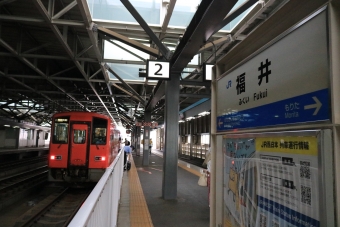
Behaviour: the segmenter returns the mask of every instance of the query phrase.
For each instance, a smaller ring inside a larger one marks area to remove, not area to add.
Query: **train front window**
[[[53,142],[54,143],[67,143],[68,141],[68,119],[66,118],[56,118],[54,124]]]
[[[83,144],[85,143],[86,135],[86,130],[81,130],[75,129],[74,132],[74,139],[73,139],[74,141],[73,142],[77,144]]]
[[[93,117],[93,122],[92,139],[92,144],[106,144],[107,126],[108,122],[106,119],[94,118]]]

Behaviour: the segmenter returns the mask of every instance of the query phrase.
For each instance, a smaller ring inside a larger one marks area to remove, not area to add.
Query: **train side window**
[[[107,127],[108,121],[105,119],[97,118],[93,118],[93,122],[92,139],[92,144],[106,144],[107,132]]]
[[[79,130],[75,129],[74,132],[73,142],[76,144],[83,144],[85,143],[86,135],[86,130]]]
[[[55,122],[54,127],[53,139],[53,143],[67,143],[68,141],[68,123],[61,123]]]

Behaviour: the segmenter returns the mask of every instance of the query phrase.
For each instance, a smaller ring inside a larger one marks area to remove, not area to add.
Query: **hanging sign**
[[[147,63],[147,69],[146,78],[156,80],[154,79],[163,80],[169,80],[170,78],[170,62],[157,60],[157,61],[152,60],[148,60]]]

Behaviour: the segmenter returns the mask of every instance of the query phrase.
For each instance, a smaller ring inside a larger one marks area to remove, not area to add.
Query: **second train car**
[[[85,182],[98,182],[105,170],[113,161],[119,152],[120,146],[120,133],[116,126],[109,117],[101,114],[89,112],[64,112],[53,115],[52,123],[49,158],[49,181]]]

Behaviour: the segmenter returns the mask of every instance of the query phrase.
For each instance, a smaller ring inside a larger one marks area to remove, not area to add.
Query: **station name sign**
[[[311,18],[299,27],[295,29],[283,34],[266,47],[261,50],[232,70],[219,80],[217,86],[217,131],[231,130],[242,128],[249,128],[309,122],[326,121],[330,119],[329,106],[329,77],[330,73],[329,66],[327,27],[327,15],[325,11]]]

